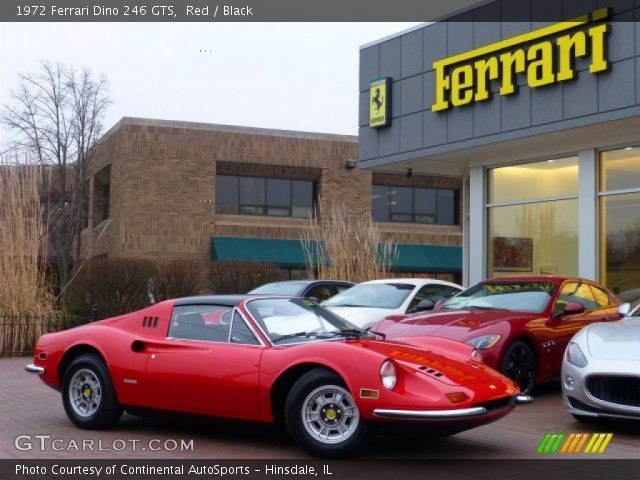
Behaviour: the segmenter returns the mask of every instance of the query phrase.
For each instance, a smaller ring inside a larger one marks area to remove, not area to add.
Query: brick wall
[[[88,228],[82,232],[82,253],[86,256],[100,255],[150,257],[160,259],[181,259],[207,263],[210,259],[210,240],[212,236],[230,236],[276,238],[299,238],[302,230],[309,227],[306,219],[240,215],[215,215],[216,173],[221,174],[306,179],[315,181],[319,200],[325,210],[339,202],[345,202],[353,215],[371,215],[371,183],[406,182],[405,176],[376,173],[366,170],[345,168],[346,159],[358,159],[356,137],[221,126],[124,118],[107,133],[99,144],[89,176],[90,199],[94,194],[95,175],[111,164],[110,195],[110,218],[98,225],[93,224],[91,211]],[[418,225],[380,224],[384,235],[400,242],[454,245],[461,245],[461,227]],[[429,186],[459,188],[462,180],[443,177],[414,177],[408,180]]]

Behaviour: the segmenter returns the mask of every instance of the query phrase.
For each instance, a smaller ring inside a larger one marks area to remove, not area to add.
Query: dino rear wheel
[[[105,429],[115,425],[122,415],[122,408],[118,403],[108,370],[101,358],[95,354],[83,354],[72,361],[64,375],[62,391],[62,398],[65,411],[71,422],[79,428],[88,429]]]

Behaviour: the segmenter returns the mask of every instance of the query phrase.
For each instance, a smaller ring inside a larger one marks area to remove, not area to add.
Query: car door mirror
[[[629,303],[622,303],[618,308],[617,312],[623,317],[628,315],[631,311],[631,304]]]
[[[318,298],[314,296],[310,296],[309,298],[308,296],[308,299],[316,303],[320,303]]]
[[[418,312],[423,311],[433,310],[433,309],[435,305],[433,301],[428,299],[424,299],[417,304],[414,310]]]
[[[582,304],[578,302],[570,302],[565,305],[565,306],[562,313],[564,315],[574,315],[578,314],[583,313],[585,309],[583,304]]]

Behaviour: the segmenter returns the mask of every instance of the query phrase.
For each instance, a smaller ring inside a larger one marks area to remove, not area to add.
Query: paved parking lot
[[[182,458],[186,459],[207,458],[254,458],[259,459],[304,458],[304,454],[299,451],[286,436],[269,426],[234,422],[169,420],[161,418],[141,418],[125,415],[116,428],[108,431],[85,431],[75,428],[67,419],[58,393],[47,387],[35,377],[24,372],[23,367],[30,360],[25,358],[0,359],[0,458]],[[482,458],[559,458],[553,455],[541,456],[534,452],[546,432],[612,432],[614,436],[606,451],[598,458],[638,458],[640,451],[640,423],[629,422],[621,423],[608,422],[588,427],[577,423],[562,407],[560,389],[557,384],[539,388],[534,405],[519,407],[515,412],[498,422],[447,438],[430,441],[418,438],[377,437],[365,456],[375,458],[440,458],[445,459]],[[16,449],[15,440],[18,435],[23,435],[19,443],[22,450]],[[83,444],[92,446],[93,450],[79,451]],[[192,444],[192,449],[180,451],[181,440],[187,449]]]

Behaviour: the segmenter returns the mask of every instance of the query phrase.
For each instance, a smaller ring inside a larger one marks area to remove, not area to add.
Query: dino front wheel
[[[326,458],[341,458],[353,455],[362,449],[370,439],[372,429],[361,416],[352,396],[339,376],[327,370],[317,369],[309,372],[300,378],[293,386],[288,396],[285,407],[285,417],[288,431],[292,437],[305,451],[314,456]]]

